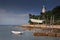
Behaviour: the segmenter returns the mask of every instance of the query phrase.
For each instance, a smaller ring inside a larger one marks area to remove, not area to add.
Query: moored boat
[[[24,32],[16,31],[10,31],[14,34],[22,34]]]

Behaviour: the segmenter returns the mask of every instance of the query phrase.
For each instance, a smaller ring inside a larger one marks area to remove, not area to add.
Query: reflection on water
[[[33,32],[28,30],[25,30],[25,31],[21,29],[17,29],[13,27],[15,26],[0,26],[0,40],[60,40],[60,37],[53,37],[43,36],[39,36],[37,37],[33,36]],[[23,31],[23,34],[21,35],[16,35],[11,33],[12,30],[16,30]]]

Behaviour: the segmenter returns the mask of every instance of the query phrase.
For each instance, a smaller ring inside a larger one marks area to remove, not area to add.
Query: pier
[[[56,37],[60,37],[60,33],[55,33],[43,32],[36,32],[32,34],[35,36],[49,36]]]

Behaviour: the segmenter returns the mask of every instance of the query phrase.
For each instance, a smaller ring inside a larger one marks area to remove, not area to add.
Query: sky
[[[28,14],[31,13],[32,14],[39,15],[42,9],[42,6],[45,5],[46,9],[46,11],[51,10],[56,6],[60,6],[60,0],[0,0],[0,25],[19,25],[28,24],[29,16]]]

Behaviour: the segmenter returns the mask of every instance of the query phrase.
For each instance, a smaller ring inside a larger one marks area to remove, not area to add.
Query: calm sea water
[[[24,31],[23,29],[19,29],[15,28],[17,26],[13,26],[9,25],[11,26],[7,25],[0,25],[0,40],[60,40],[60,37],[54,37],[42,36],[37,37],[33,36],[32,32],[28,30],[26,30]],[[10,32],[13,30],[16,30],[23,31],[25,32],[21,35],[15,35]]]

